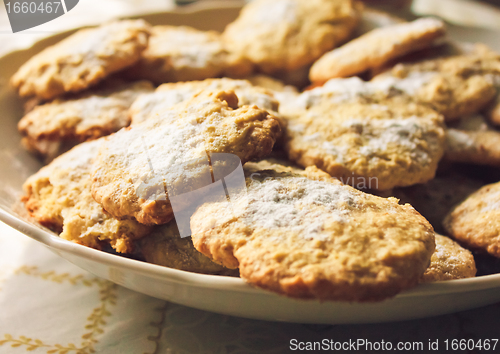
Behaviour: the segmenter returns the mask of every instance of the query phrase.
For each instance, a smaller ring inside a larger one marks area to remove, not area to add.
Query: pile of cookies
[[[500,55],[481,44],[455,43],[446,38],[445,23],[432,17],[408,21],[368,8],[355,0],[255,0],[244,7],[236,20],[221,33],[171,26],[152,26],[141,20],[123,20],[80,31],[31,58],[12,78],[11,83],[27,101],[25,116],[18,122],[24,146],[48,163],[25,182],[24,206],[37,221],[66,239],[92,248],[116,252],[164,266],[206,274],[239,276],[251,285],[295,298],[348,301],[381,301],[420,283],[474,277],[476,272],[475,256],[482,252],[500,258],[500,126]]]

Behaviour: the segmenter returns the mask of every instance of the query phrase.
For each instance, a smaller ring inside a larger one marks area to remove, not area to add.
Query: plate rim
[[[69,241],[63,239],[51,232],[23,219],[0,207],[0,220],[14,229],[54,250],[66,252],[109,266],[124,268],[146,276],[181,283],[187,284],[191,286],[222,290],[226,290],[273,296],[284,296],[270,291],[253,287],[245,282],[240,278],[226,276],[195,273],[162,266],[128,258],[98,250]],[[500,288],[500,274],[495,274],[463,279],[442,281],[430,283],[422,283],[413,288],[403,291],[392,298],[406,298],[480,291],[489,289]],[[324,303],[352,303],[347,301],[327,301]],[[313,299],[303,299],[307,301],[318,301]],[[288,299],[303,300],[288,297]]]

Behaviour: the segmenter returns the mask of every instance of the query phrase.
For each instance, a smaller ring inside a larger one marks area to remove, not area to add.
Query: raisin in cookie
[[[51,163],[32,176],[25,182],[24,187],[26,194],[24,200],[26,207],[31,214],[39,223],[59,233],[61,238],[91,247],[100,249],[104,244],[108,243],[119,252],[128,253],[132,251],[134,241],[149,234],[150,228],[133,220],[118,220],[113,218],[103,210],[101,206],[93,200],[91,193],[91,178],[90,174],[92,163],[100,147],[104,143],[103,138],[89,142],[85,142],[60,156]]]
[[[133,78],[146,79],[158,83],[198,80],[223,76],[236,77],[243,77],[249,75],[252,70],[252,64],[240,55],[230,51],[221,39],[220,34],[214,31],[200,31],[190,27],[182,26],[155,26],[152,30],[147,49],[141,54],[141,58],[137,64],[127,70],[127,74]]]
[[[325,82],[331,78],[346,77],[361,73],[369,69],[378,67],[395,58],[429,46],[435,40],[445,34],[445,27],[442,21],[431,18],[422,18],[412,22],[399,24],[375,29],[323,55],[311,68],[309,77],[312,82],[317,83]]]
[[[318,171],[324,179],[310,179],[301,174],[271,170],[257,170],[245,167],[247,179],[247,190],[230,195],[230,200],[217,203],[207,203],[198,208],[191,219],[192,238],[195,248],[215,261],[230,268],[239,267],[241,277],[251,285],[296,298],[314,298],[322,300],[359,301],[377,301],[394,296],[402,290],[415,286],[429,264],[434,248],[434,232],[428,222],[409,205],[399,205],[395,198],[384,199],[360,192],[333,179]],[[317,170],[311,167],[306,170],[315,175]]]
[[[243,8],[238,18],[232,23],[228,25],[223,34],[223,38],[231,49],[252,61],[260,71],[269,74],[294,71],[308,65],[325,53],[347,39],[359,20],[361,7],[360,3],[353,0],[312,0],[308,1],[296,0],[277,0],[273,1],[257,0],[249,3]]]
[[[127,67],[138,61],[141,53],[147,46],[150,27],[147,23],[141,20],[128,20],[109,23],[99,27],[81,30],[60,42],[44,50],[33,57],[20,68],[11,79],[11,84],[17,89],[22,97],[33,96],[49,100],[68,92],[78,92],[98,83],[111,74]]]
[[[163,224],[171,220],[174,216],[170,198],[171,194],[179,195],[205,187],[212,182],[211,170],[214,166],[209,164],[210,154],[233,154],[243,163],[254,158],[262,158],[270,153],[275,142],[281,132],[279,121],[265,110],[252,106],[238,107],[238,98],[233,91],[204,91],[199,95],[141,123],[122,130],[109,137],[102,148],[96,161],[93,176],[92,193],[96,201],[102,205],[107,212],[116,217],[133,217],[143,224]]]
[[[443,225],[449,234],[461,243],[468,247],[482,249],[494,256],[500,257],[500,183],[494,183],[483,187],[470,195],[467,199],[455,207],[444,220]]]
[[[131,105],[140,94],[153,91],[152,85],[146,81],[127,84],[117,84],[113,83],[99,90],[91,91],[76,96],[69,99],[57,99],[49,103],[37,106],[22,118],[18,124],[18,129],[23,136],[22,143],[27,149],[40,155],[49,161],[63,152],[84,141],[91,140],[113,133],[130,124],[128,112]]]

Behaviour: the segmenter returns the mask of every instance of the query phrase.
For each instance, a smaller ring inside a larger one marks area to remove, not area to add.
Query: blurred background
[[[117,17],[135,16],[147,13],[171,10],[177,7],[188,8],[192,3],[211,4],[245,3],[245,0],[137,0],[80,0],[77,6],[71,11],[71,15],[62,16],[52,21],[34,28],[13,34],[11,30],[3,0],[0,0],[0,56],[12,50],[29,47],[36,41],[42,38],[58,32],[87,25],[96,25]],[[367,5],[395,13],[402,17],[410,17],[425,15],[434,15],[442,18],[451,24],[500,30],[500,0],[379,0],[363,0]]]

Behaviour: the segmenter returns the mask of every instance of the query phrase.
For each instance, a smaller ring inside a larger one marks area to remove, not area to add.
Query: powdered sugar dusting
[[[244,221],[253,227],[267,229],[284,229],[308,239],[327,239],[328,235],[324,232],[326,223],[330,222],[341,223],[348,222],[350,213],[358,207],[360,197],[349,188],[345,186],[322,181],[314,181],[304,178],[292,177],[267,180],[262,182],[255,180],[248,186],[247,203],[243,217]]]
[[[234,90],[238,98],[239,106],[248,105],[255,105],[260,108],[272,111],[277,111],[279,103],[271,93],[256,87],[246,80],[236,80],[225,78],[220,79],[213,79],[202,81],[197,81],[182,83],[162,85],[153,93],[142,95],[134,102],[130,109],[133,125],[142,122],[169,109],[176,104],[192,98],[201,91],[226,90]]]
[[[169,192],[174,192],[179,188],[196,184],[198,179],[210,174],[208,170],[208,164],[199,164],[200,159],[207,160],[203,131],[207,126],[204,122],[198,123],[194,115],[190,125],[188,118],[177,124],[178,116],[177,111],[169,111],[162,114],[156,119],[147,121],[142,124],[135,125],[133,129],[119,132],[112,137],[107,145],[106,155],[115,157],[126,171],[132,172],[131,178],[138,194],[144,199],[165,199],[163,194],[166,186]],[[99,172],[95,176],[100,178]]]
[[[325,150],[329,155],[335,156],[335,160],[339,163],[342,164],[346,162],[345,156],[347,155],[349,151],[349,147],[345,146],[339,146],[327,141],[326,141],[321,144],[321,148]]]
[[[218,33],[212,32],[199,31],[192,28],[180,27],[160,27],[154,29],[151,37],[148,51],[154,56],[159,57],[166,57],[171,66],[175,68],[191,67],[194,68],[203,68],[213,64],[220,60],[219,56],[226,51]]]
[[[425,137],[427,142],[424,147],[420,144],[427,130],[425,121],[418,117],[413,116],[408,118],[371,120],[367,119],[350,119],[342,123],[342,127],[347,129],[344,134],[355,134],[359,136],[355,141],[363,142],[362,144],[354,146],[349,146],[343,145],[334,141],[325,141],[321,142],[320,136],[306,136],[301,139],[312,144],[317,141],[317,145],[331,155],[335,156],[337,163],[345,163],[347,155],[355,149],[361,155],[371,158],[376,158],[387,154],[390,146],[397,146],[399,150],[409,154],[414,161],[424,165],[429,163],[432,159],[431,155],[441,146],[437,136],[433,141],[432,137]]]
[[[83,143],[55,159],[51,164],[47,165],[44,169],[63,170],[73,171],[74,173],[81,174],[83,170],[88,174],[89,167],[104,142],[103,138]]]
[[[115,171],[126,171],[127,175],[125,180],[141,187],[140,194],[147,197],[155,195],[166,187],[169,194],[174,193],[175,195],[183,190],[190,190],[205,186],[207,178],[211,181],[207,152],[215,146],[221,151],[227,144],[228,137],[238,135],[241,128],[236,124],[225,124],[224,129],[225,134],[216,134],[212,132],[219,130],[219,124],[225,117],[226,104],[207,95],[162,113],[153,119],[135,125],[130,129],[120,131],[109,138],[106,148],[102,154],[105,159],[93,175],[98,179],[106,179],[104,175],[108,170],[104,165],[108,161],[112,161]]]
[[[373,81],[372,83],[377,83],[378,86],[385,87],[387,91],[392,88],[399,90],[411,96],[415,95],[418,91],[432,80],[440,74],[430,71],[428,72],[412,72],[404,78],[389,77],[382,80]]]
[[[137,30],[146,32],[147,24],[142,20],[135,20],[133,21],[118,21],[109,23],[98,27],[77,32],[66,40],[61,42],[62,46],[68,46],[72,53],[93,56],[98,51],[102,51],[105,53],[113,54],[110,43],[118,36],[130,36]],[[78,46],[74,44],[78,42]]]
[[[108,39],[110,35],[110,31],[108,30],[112,27],[109,24],[108,26],[104,26],[93,29],[86,30],[79,33],[76,33],[74,38],[78,38],[79,45],[74,47],[73,49],[76,53],[81,54],[86,54],[93,53],[97,47],[101,47],[104,43],[108,43]]]
[[[436,236],[436,247],[433,256],[442,262],[446,262],[447,267],[455,268],[457,263],[461,261],[460,260],[459,257],[448,249],[447,245],[438,242],[438,238]]]
[[[266,6],[260,6],[261,11],[259,11],[259,15],[254,18],[260,22],[258,23],[266,24],[267,26],[274,25],[278,22],[285,21],[285,22],[295,24],[297,21],[297,0],[274,0],[267,2]]]
[[[344,127],[352,128],[356,131],[366,131],[369,138],[366,144],[358,150],[362,155],[369,156],[380,154],[388,150],[389,145],[396,145],[411,153],[412,159],[422,164],[428,164],[431,159],[428,151],[421,148],[419,142],[424,132],[423,122],[421,118],[414,116],[404,119],[399,119],[367,120],[363,121],[354,119],[343,122]],[[433,145],[430,140],[429,145]],[[436,140],[435,145],[439,145]]]
[[[438,74],[434,72],[414,72],[409,74],[406,78],[385,77],[372,81],[366,82],[357,77],[342,79],[331,79],[322,86],[302,93],[290,104],[300,109],[308,109],[326,99],[333,103],[340,103],[353,100],[360,97],[373,95],[378,92],[388,94],[392,91],[400,91],[409,95],[415,95],[421,88],[432,80]]]
[[[176,104],[191,98],[196,92],[196,90],[192,88],[184,87],[176,90],[158,91],[151,93],[142,95],[134,102],[130,108],[132,123],[135,124],[145,121],[151,116],[159,114],[164,111],[169,109]]]

